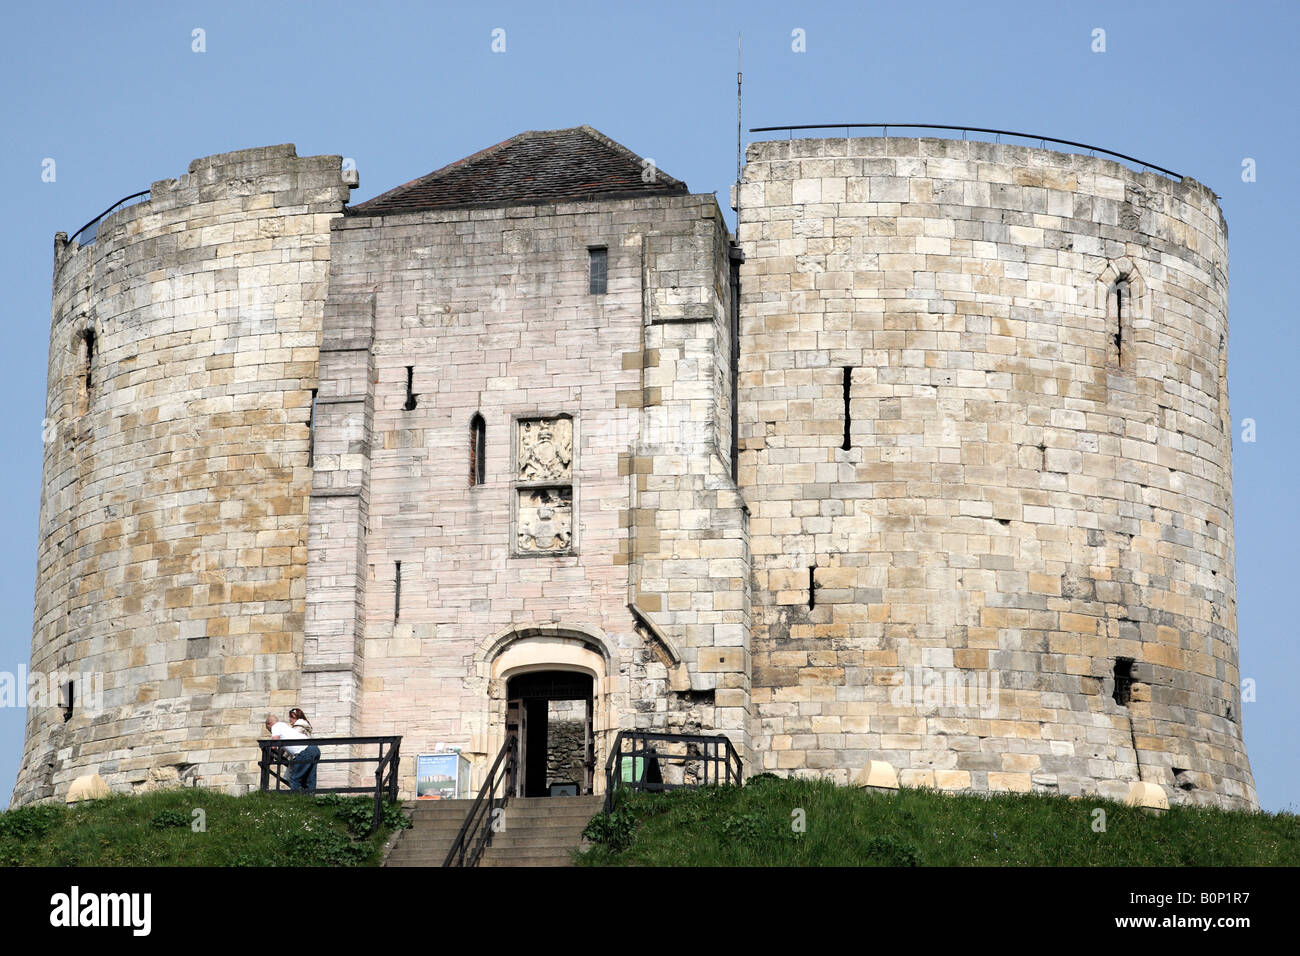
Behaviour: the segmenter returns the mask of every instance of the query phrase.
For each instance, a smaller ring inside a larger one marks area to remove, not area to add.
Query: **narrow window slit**
[[[851,442],[851,383],[852,367],[843,367],[843,440],[841,447],[844,450],[848,450],[852,447]]]
[[[810,610],[815,608],[815,590],[816,586],[815,581],[815,565],[811,565],[808,570],[808,607]]]
[[[316,409],[318,389],[311,389],[311,400],[308,425],[309,431],[308,466],[314,465],[314,445],[316,418]]]
[[[93,387],[93,370],[95,354],[96,340],[95,332],[91,329],[86,329],[83,333],[85,352],[85,364],[84,368],[85,384],[85,389],[88,395]]]
[[[469,461],[469,483],[471,487],[483,484],[485,480],[485,422],[481,414],[476,413],[471,420],[471,427]]]
[[[70,721],[73,715],[75,700],[75,681],[68,681],[64,686],[64,695],[63,718],[64,722]]]
[[[401,561],[395,562],[395,593],[394,616],[394,624],[400,621],[401,596]]]
[[[1115,296],[1116,309],[1114,339],[1117,364],[1122,364],[1123,346],[1123,329],[1126,288],[1124,282],[1116,285]]]
[[[406,399],[404,409],[408,411],[413,410],[417,407],[417,397],[413,391],[413,366],[407,366],[406,369],[407,374],[406,379]]]

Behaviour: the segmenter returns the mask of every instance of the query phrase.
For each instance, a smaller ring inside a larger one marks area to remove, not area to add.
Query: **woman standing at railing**
[[[294,759],[290,768],[291,790],[305,789],[309,793],[315,791],[317,783],[317,767],[321,754],[319,747],[314,744],[309,744]],[[311,738],[312,728],[303,711],[297,707],[289,711],[291,726],[305,738]]]

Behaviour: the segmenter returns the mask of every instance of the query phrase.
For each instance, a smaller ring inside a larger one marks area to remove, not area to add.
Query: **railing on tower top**
[[[77,239],[83,247],[94,242],[97,237],[98,225],[102,219],[119,208],[129,204],[133,200],[150,195],[150,190],[144,190],[123,198],[109,207],[103,212],[88,222],[69,237],[69,243]]]
[[[498,754],[443,863],[444,867],[476,867],[492,839],[498,819],[498,810],[505,807],[516,786],[518,763],[518,743],[516,735],[510,733]]]
[[[619,787],[654,792],[721,784],[740,784],[742,780],[742,761],[729,738],[724,735],[707,736],[637,731],[620,731],[612,746],[606,766],[605,811],[612,810],[614,790]],[[663,772],[664,766],[681,767],[680,779],[665,781]]]
[[[375,763],[374,784],[354,786],[316,787],[312,793],[359,793],[374,794],[373,829],[378,829],[382,816],[383,801],[396,802],[398,793],[398,773],[400,765],[400,736],[374,736],[370,737],[352,737],[257,740],[261,753],[259,765],[261,771],[260,790],[270,792],[285,792],[291,785],[287,772],[292,766],[292,759],[282,748],[288,746],[294,747],[315,744],[323,753],[317,764]],[[363,747],[377,746],[377,753],[357,756],[325,757],[324,753],[331,747]]]
[[[1126,161],[1180,180],[1184,177],[1177,173],[1163,167],[1143,161],[1134,157],[1091,145],[1052,137],[1005,130],[967,126],[955,126],[935,124],[897,123],[841,123],[776,126],[749,128],[751,133],[787,131],[793,139],[793,131],[801,130],[845,129],[847,138],[851,129],[864,128],[883,129],[886,138],[890,128],[961,131],[965,140],[965,134],[971,132],[997,135],[997,137],[1008,136],[1037,141],[1041,144],[1052,143],[1087,150],[1091,153],[1100,153]]]

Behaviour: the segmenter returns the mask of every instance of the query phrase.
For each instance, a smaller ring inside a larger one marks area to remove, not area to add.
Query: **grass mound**
[[[0,866],[375,866],[388,833],[410,825],[409,819],[396,805],[387,806],[379,831],[371,832],[373,801],[371,797],[307,796],[258,793],[236,797],[198,788],[111,797],[72,805],[40,804],[0,813]]]
[[[1178,806],[1159,816],[1107,800],[1034,794],[966,795],[914,789],[883,793],[840,787],[826,781],[762,777],[753,778],[745,787],[714,787],[657,794],[620,793],[613,814],[600,814],[588,825],[587,838],[596,844],[577,859],[584,866],[1230,866],[1300,865],[1300,818],[1291,813],[1263,814]]]

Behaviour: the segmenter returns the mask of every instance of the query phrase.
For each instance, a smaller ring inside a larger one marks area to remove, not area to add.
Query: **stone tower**
[[[29,706],[25,751],[13,797],[15,804],[62,794],[75,776],[96,770],[119,790],[180,781],[235,788],[251,783],[249,745],[267,708],[292,705],[299,685],[305,591],[309,417],[329,259],[329,221],[341,212],[349,193],[337,156],[298,158],[292,146],[274,146],[196,160],[182,178],[154,183],[146,200],[112,213],[83,242],[56,237],[32,671],[57,676],[67,707]]]
[[[726,734],[748,770],[855,780],[869,760],[891,763],[903,785],[1124,796],[1134,781],[1160,785],[1174,802],[1257,807],[1240,726],[1228,404],[1226,224],[1206,187],[1076,154],[964,141],[873,137],[751,144],[732,238],[712,193],[701,194],[589,127],[521,134],[353,207],[338,156],[300,157],[287,145],[207,157],[73,241],[57,237],[32,671],[56,675],[57,701],[32,709],[14,803],[61,797],[75,776],[98,771],[119,792],[189,781],[241,793],[255,785],[261,715],[301,704],[322,736],[401,734],[404,757],[458,746],[479,783],[510,729],[555,722],[566,751],[553,754],[546,731],[530,744],[529,786],[594,788],[617,730]],[[417,788],[409,758],[399,780],[404,797]]]
[[[1095,158],[1006,145],[938,139],[857,138],[751,144],[741,197],[740,485],[751,511],[754,745],[765,769],[847,778],[870,758],[898,767],[900,782],[950,789],[1091,792],[1123,798],[1131,780],[1158,783],[1176,799],[1232,807],[1257,806],[1240,723],[1228,401],[1226,225],[1210,189]]]

